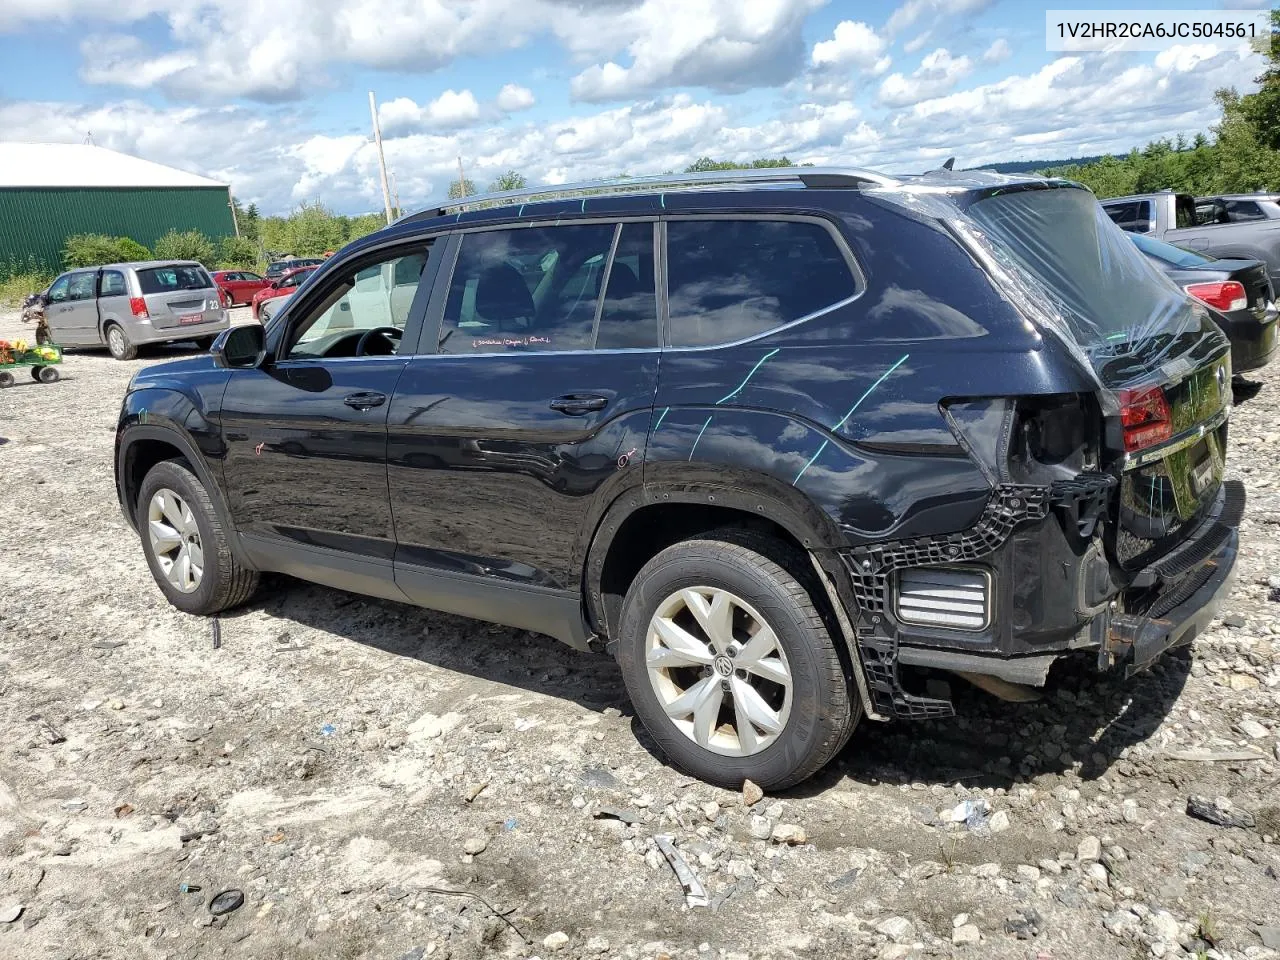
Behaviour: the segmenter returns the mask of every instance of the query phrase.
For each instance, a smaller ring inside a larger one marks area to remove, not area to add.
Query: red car
[[[250,304],[257,293],[269,285],[270,281],[254,273],[246,271],[216,271],[211,275],[223,295],[224,305],[229,307],[238,304]]]
[[[305,279],[310,272],[318,268],[313,265],[296,268],[285,272],[276,280],[272,282],[254,294],[251,302],[254,318],[259,320],[259,312],[261,304],[267,300],[292,293]]]

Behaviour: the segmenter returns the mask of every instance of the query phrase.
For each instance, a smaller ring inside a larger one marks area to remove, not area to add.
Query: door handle
[[[385,394],[374,392],[358,392],[345,397],[343,402],[351,408],[362,411],[383,405],[387,398]]]
[[[568,395],[551,400],[549,404],[550,408],[570,416],[580,416],[588,412],[603,410],[607,403],[607,398],[595,395]]]

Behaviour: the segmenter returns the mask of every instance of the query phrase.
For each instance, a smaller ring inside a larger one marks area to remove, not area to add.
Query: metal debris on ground
[[[1224,798],[1209,799],[1202,797],[1193,796],[1188,797],[1186,811],[1190,816],[1219,826],[1246,829],[1253,829],[1256,825],[1256,820],[1251,812],[1234,808],[1230,801]]]
[[[504,923],[519,936],[525,944],[532,944],[531,940],[508,918],[508,914],[513,913],[514,909],[505,912],[500,912],[485,899],[477,894],[465,891],[452,890],[444,888],[426,886],[419,889],[424,892],[442,895],[466,897],[475,900],[484,906],[498,919]]]
[[[608,805],[603,805],[594,810],[593,819],[615,819],[629,825],[643,822],[643,817],[639,811],[633,809]]]
[[[212,621],[212,643],[213,649],[219,649],[221,646],[221,634],[220,619],[216,617]]]
[[[1266,756],[1256,751],[1240,749],[1216,751],[1191,748],[1193,749],[1166,749],[1164,754],[1168,759],[1195,762],[1242,762],[1267,759]]]
[[[200,892],[202,890],[202,886],[198,884],[193,884],[183,883],[179,885],[179,891],[184,894]]]
[[[126,641],[102,641],[97,641],[90,645],[95,649],[109,650],[118,648],[126,645]]]
[[[674,845],[673,838],[668,835],[654,835],[654,841],[673,869],[684,890],[687,907],[708,907],[710,902],[705,889]]]
[[[955,823],[961,823],[970,831],[981,829],[986,826],[992,812],[991,804],[987,800],[979,798],[963,801],[950,811],[950,820]]]
[[[232,912],[240,908],[244,902],[244,895],[242,891],[233,888],[221,891],[215,895],[209,903],[208,910],[213,916],[221,916]]]
[[[0,923],[10,923],[19,919],[24,909],[24,905],[19,904],[0,909]]]

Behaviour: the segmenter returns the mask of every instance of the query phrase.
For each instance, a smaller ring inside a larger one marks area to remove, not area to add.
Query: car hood
[[[177,381],[185,381],[218,370],[211,355],[203,353],[196,356],[152,365],[138,371],[130,382],[129,391],[152,387],[171,386]]]

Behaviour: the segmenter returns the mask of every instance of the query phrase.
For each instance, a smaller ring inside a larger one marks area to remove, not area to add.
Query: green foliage
[[[448,194],[448,199],[457,199],[477,193],[475,185],[473,181],[469,179],[463,180],[455,180],[450,183]]]
[[[242,237],[225,237],[218,244],[216,261],[219,269],[230,269],[253,270],[258,267],[260,258],[258,247],[250,238]]]
[[[684,172],[690,173],[744,169],[777,168],[794,166],[794,162],[785,156],[777,158],[759,158],[747,163],[740,163],[733,161],[721,161],[705,156],[686,167]]]
[[[489,184],[489,192],[500,192],[518,190],[525,188],[527,184],[526,177],[515,170],[508,170]]]
[[[67,237],[63,251],[63,259],[66,269],[113,263],[146,260],[151,258],[151,252],[145,247],[128,237],[109,236],[96,234],[78,234]]]
[[[213,241],[198,230],[179,231],[171,230],[156,241],[154,253],[157,259],[174,260],[192,260],[209,267],[216,261],[217,253]]]
[[[54,278],[53,272],[41,261],[32,256],[21,259],[11,259],[0,262],[0,307],[17,307],[26,295],[47,288]]]

